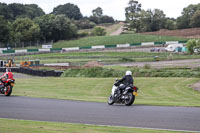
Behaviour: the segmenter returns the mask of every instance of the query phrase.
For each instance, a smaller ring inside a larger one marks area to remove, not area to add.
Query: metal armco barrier
[[[64,71],[59,71],[51,70],[47,71],[43,70],[37,70],[29,68],[24,68],[20,67],[22,68],[11,68],[12,72],[15,72],[25,74],[36,76],[45,77],[60,77],[63,72]],[[5,72],[6,68],[0,68],[0,72]]]

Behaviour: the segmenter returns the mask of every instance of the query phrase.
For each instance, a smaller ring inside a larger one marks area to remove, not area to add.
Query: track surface
[[[129,107],[122,105],[118,105],[110,106],[105,103],[84,102],[80,101],[74,101],[62,100],[50,99],[32,98],[16,96],[6,97],[0,94],[0,118],[22,119],[27,120],[51,121],[58,122],[76,123],[91,124],[103,125],[124,126],[134,127],[155,128],[166,129],[179,130],[200,131],[200,108],[190,107],[172,107],[152,106],[134,105]]]
[[[200,59],[187,59],[185,60],[177,60],[165,61],[149,62],[136,62],[128,63],[112,64],[111,66],[119,65],[122,66],[132,66],[143,67],[148,64],[149,65],[154,68],[158,68],[173,67],[190,67],[188,68],[200,67]]]

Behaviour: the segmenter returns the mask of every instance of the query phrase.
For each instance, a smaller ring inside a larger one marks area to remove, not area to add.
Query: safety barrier
[[[39,70],[28,68],[24,68],[20,67],[22,68],[11,68],[13,73],[14,72],[30,75],[44,77],[60,77],[63,72],[64,71],[47,70],[49,71],[43,70]],[[5,72],[6,68],[0,68],[0,72]]]
[[[123,48],[135,46],[155,46],[159,45],[172,44],[187,43],[187,41],[167,41],[165,42],[145,42],[141,43],[125,44],[121,44],[107,45],[91,46],[79,47],[63,48],[58,48],[42,49],[31,49],[15,50],[1,50],[0,48],[0,52],[1,54],[18,53],[23,53],[40,52],[50,52],[67,51],[76,51],[86,49],[86,50],[89,49],[96,49],[113,48]]]

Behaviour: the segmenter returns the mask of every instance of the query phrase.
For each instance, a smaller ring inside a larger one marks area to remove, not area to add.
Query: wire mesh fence
[[[15,48],[28,48],[26,47],[33,48],[39,48],[43,45],[52,45],[53,43],[53,39],[52,41],[38,40],[36,41],[22,42],[18,42],[8,43],[4,43],[0,42],[0,48],[6,48],[10,49]]]

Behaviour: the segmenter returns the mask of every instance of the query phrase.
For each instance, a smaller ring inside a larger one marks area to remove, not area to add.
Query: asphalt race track
[[[134,105],[129,107],[122,105],[118,105],[110,106],[105,103],[86,102],[50,99],[34,98],[16,96],[6,97],[0,94],[0,118],[22,119],[27,120],[50,121],[59,122],[74,123],[93,124],[102,125],[125,126],[132,127],[155,128],[164,129],[179,130],[196,131],[200,131],[200,108],[194,107],[174,107],[154,106]]]

